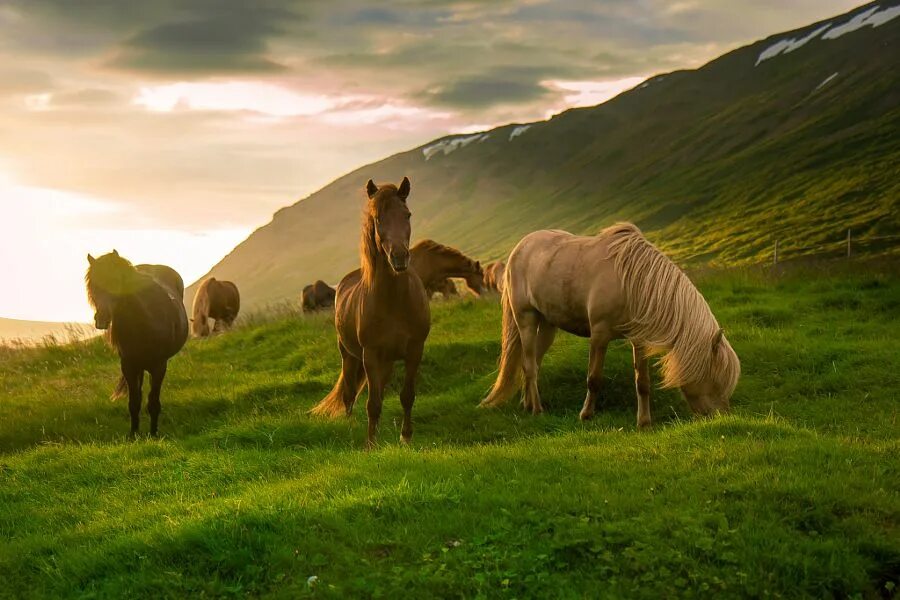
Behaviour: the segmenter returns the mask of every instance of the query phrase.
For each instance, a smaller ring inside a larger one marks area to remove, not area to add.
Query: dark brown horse
[[[88,255],[89,267],[85,278],[89,302],[98,314],[109,315],[108,340],[119,353],[122,377],[114,395],[121,395],[128,390],[132,438],[138,433],[144,371],[150,372],[151,386],[148,398],[148,411],[150,415],[150,433],[155,437],[158,433],[158,420],[161,409],[160,394],[168,362],[183,346],[188,336],[188,321],[180,291],[164,281],[139,270],[114,251],[96,259]],[[182,281],[179,275],[175,283]]]
[[[328,309],[333,307],[335,303],[336,290],[328,285],[323,280],[317,280],[315,283],[305,286],[301,294],[301,304],[304,313],[315,312],[315,311]]]
[[[411,413],[414,402],[417,373],[430,327],[430,310],[424,287],[418,275],[410,267],[409,241],[411,232],[410,217],[407,201],[410,191],[410,181],[405,177],[399,187],[389,184],[378,187],[369,179],[366,188],[368,199],[361,234],[361,270],[347,275],[337,287],[335,322],[342,361],[342,372],[332,391],[311,410],[312,414],[335,416],[350,413],[364,383],[368,384],[367,412],[368,416],[367,449],[374,446],[386,387],[395,361],[404,360],[406,377],[399,397],[404,411],[400,441],[408,444],[412,435]]]
[[[191,323],[192,333],[197,337],[206,337],[210,335],[209,319],[213,319],[215,323],[211,333],[217,333],[231,327],[240,310],[240,295],[237,287],[232,281],[217,280],[212,276],[201,283],[196,292],[192,308],[192,316]]]
[[[479,261],[473,260],[457,249],[427,239],[419,242],[410,250],[411,268],[420,276],[429,298],[436,292],[446,292],[447,278],[464,278],[470,290],[478,296],[483,292],[483,271]]]
[[[502,293],[504,284],[504,278],[506,266],[502,259],[488,264],[484,269],[484,285],[487,290],[493,291],[498,293]]]
[[[134,268],[139,272],[148,275],[173,291],[178,298],[183,300],[184,290],[184,284],[180,275],[172,268],[164,265],[140,264]],[[94,317],[95,325],[97,329],[105,330],[109,327],[111,316],[107,311],[106,307],[96,309]]]

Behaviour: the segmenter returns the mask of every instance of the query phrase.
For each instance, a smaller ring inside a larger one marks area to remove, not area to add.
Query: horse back
[[[188,337],[188,320],[182,298],[178,297],[175,290],[144,272],[138,272],[144,281],[137,291],[119,302],[113,315],[110,336],[112,342],[119,350],[120,354],[149,363],[170,358],[182,348]]]

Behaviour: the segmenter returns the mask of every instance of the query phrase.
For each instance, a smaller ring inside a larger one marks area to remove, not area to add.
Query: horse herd
[[[740,374],[740,362],[703,297],[683,272],[649,242],[634,225],[620,222],[593,236],[577,236],[561,231],[537,231],[522,238],[506,260],[484,266],[451,248],[427,239],[411,247],[410,179],[404,178],[399,185],[366,183],[367,200],[360,236],[360,268],[348,273],[334,290],[321,280],[304,288],[300,299],[305,312],[333,306],[342,370],[332,390],[309,413],[331,417],[350,414],[364,386],[368,388],[366,407],[368,419],[367,449],[375,444],[385,390],[396,362],[404,362],[405,371],[400,396],[403,413],[400,442],[410,442],[418,371],[431,324],[429,300],[435,292],[450,296],[457,291],[450,278],[461,278],[476,295],[488,290],[501,292],[502,340],[499,373],[482,407],[502,406],[521,387],[523,407],[536,414],[542,411],[537,381],[541,363],[558,329],[590,339],[587,393],[579,418],[592,418],[600,392],[605,354],[611,340],[625,338],[632,343],[639,428],[651,424],[649,357],[660,353],[664,387],[678,387],[694,413],[703,415],[727,411]],[[240,298],[235,284],[210,278],[199,285],[190,320],[183,305],[184,282],[172,268],[159,265],[133,265],[114,251],[95,259],[88,254],[87,294],[95,313],[95,327],[107,330],[107,339],[119,353],[122,376],[114,395],[128,394],[132,437],[138,433],[144,371],[150,374],[148,401],[151,435],[157,436],[161,389],[168,362],[186,343],[189,326],[198,337],[229,328],[239,312]]]

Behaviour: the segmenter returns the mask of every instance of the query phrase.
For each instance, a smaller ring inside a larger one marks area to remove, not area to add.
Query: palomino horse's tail
[[[311,415],[335,418],[347,413],[347,409],[343,401],[344,391],[348,384],[342,371],[337,382],[327,396],[311,409],[307,413]],[[359,380],[354,397],[359,394],[365,381],[364,377]]]
[[[126,380],[123,374],[120,378],[111,396],[111,400],[117,400],[124,397],[128,394],[128,386]]]
[[[502,345],[498,376],[488,396],[480,403],[480,407],[494,407],[504,404],[521,386],[523,356],[522,355],[522,346],[518,328],[514,316],[508,291],[510,286],[505,286],[501,297],[502,311]]]

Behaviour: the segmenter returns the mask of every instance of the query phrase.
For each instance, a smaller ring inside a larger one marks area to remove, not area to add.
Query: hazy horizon
[[[0,317],[45,321],[89,321],[91,313],[82,287],[87,255],[117,250],[132,261],[170,264],[191,284],[281,207],[290,205],[352,169],[447,134],[481,130],[505,123],[541,120],[568,108],[598,104],[654,74],[699,66],[736,47],[850,10],[861,3],[836,0],[768,3],[694,1],[500,2],[486,6],[456,1],[388,3],[376,8],[350,0],[324,3],[275,0],[249,10],[240,2],[107,2],[88,0],[75,9],[58,0],[8,0],[0,5],[0,253],[16,292],[0,296]]]

